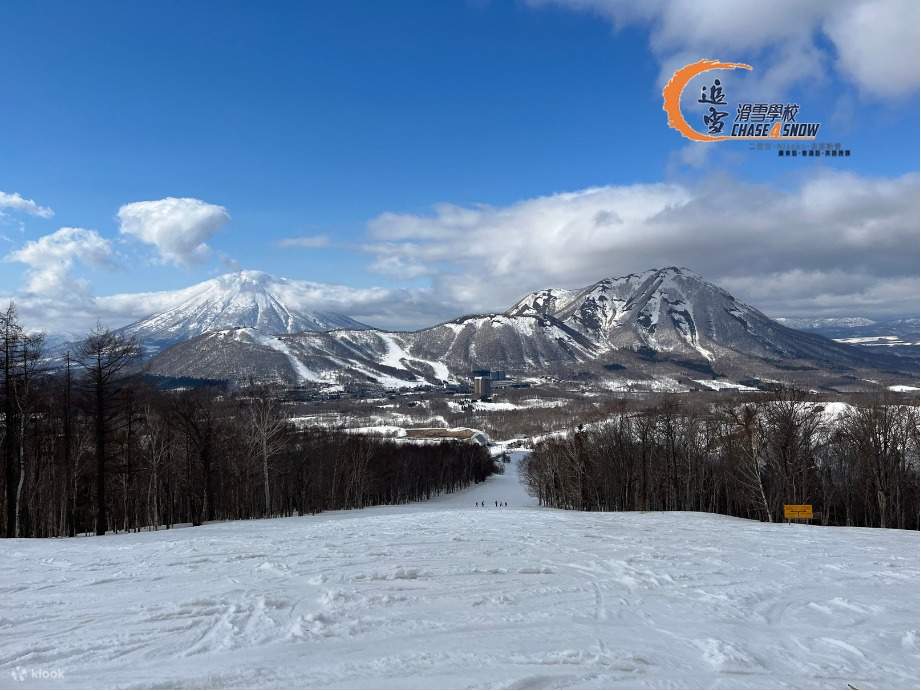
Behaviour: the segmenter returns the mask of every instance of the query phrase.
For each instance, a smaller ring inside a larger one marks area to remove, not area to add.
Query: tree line
[[[527,483],[542,505],[567,509],[601,511],[646,511],[675,510],[711,512],[767,521],[783,521],[783,504],[813,504],[819,522],[828,525],[869,526],[910,529],[919,528],[919,408],[890,401],[881,393],[871,401],[831,412],[794,389],[782,389],[769,400],[707,407],[683,404],[671,397],[645,410],[617,413],[604,423],[563,437],[550,438],[539,443],[523,468]]]
[[[451,441],[423,446],[322,429],[299,429],[289,422],[276,390],[253,386],[231,395],[219,387],[161,391],[143,377],[136,366],[140,347],[130,337],[98,327],[70,352],[55,358],[46,357],[43,337],[25,331],[12,304],[0,317],[0,403],[3,417],[0,431],[4,468],[0,482],[2,534],[7,537],[43,537],[127,531],[209,521],[295,515],[417,501],[483,481],[496,468],[489,454],[481,446]]]

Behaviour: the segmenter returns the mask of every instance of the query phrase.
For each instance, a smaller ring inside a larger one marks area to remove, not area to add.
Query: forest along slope
[[[714,515],[685,513],[584,513],[539,509],[519,484],[516,469],[523,453],[516,451],[506,473],[462,492],[416,505],[328,513],[312,517],[234,522],[151,533],[55,540],[6,540],[0,543],[0,667],[5,675],[18,668],[60,674],[60,678],[6,680],[11,686],[373,687],[847,687],[916,687],[919,681],[919,548],[917,532],[759,523]]]

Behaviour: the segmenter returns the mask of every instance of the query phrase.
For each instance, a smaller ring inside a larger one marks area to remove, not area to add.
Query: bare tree
[[[217,441],[219,421],[216,402],[209,392],[204,390],[181,392],[171,408],[171,416],[185,433],[186,452],[187,501],[193,525],[199,525],[206,520],[213,520],[217,514],[214,496],[214,479],[213,466],[215,446]]]
[[[906,461],[906,454],[913,437],[917,435],[916,417],[907,407],[896,405],[880,396],[870,406],[853,408],[844,415],[844,433],[857,452],[857,458],[867,466],[873,482],[873,488],[877,503],[879,527],[884,528],[889,527],[893,499],[899,493],[901,469]]]
[[[65,471],[64,500],[64,520],[65,526],[64,531],[69,536],[74,536],[76,532],[76,471],[74,458],[72,399],[72,365],[71,354],[69,349],[65,356],[65,363],[63,387],[61,404],[63,460]]]
[[[15,495],[14,537],[21,537],[22,501],[22,493],[26,475],[26,425],[30,417],[33,400],[32,381],[42,354],[44,334],[24,335],[20,339],[20,346],[18,350],[17,372],[13,382],[13,391],[16,407],[16,419],[18,423],[17,436],[18,443],[16,451],[18,470],[18,478]]]
[[[764,442],[761,448],[772,477],[773,492],[770,500],[776,511],[785,503],[805,503],[809,501],[812,488],[810,477],[816,467],[816,453],[820,428],[822,424],[821,407],[805,400],[802,392],[794,389],[784,388],[774,398],[761,406],[760,415]]]
[[[0,315],[0,348],[2,348],[3,390],[4,433],[3,440],[6,515],[5,516],[5,535],[12,538],[15,534],[16,518],[16,495],[18,463],[16,459],[18,446],[17,438],[18,424],[15,400],[15,374],[17,354],[23,335],[23,330],[18,320],[15,304],[10,302],[5,312]]]
[[[124,371],[139,354],[140,350],[135,340],[97,325],[96,329],[88,335],[81,345],[76,360],[85,371],[92,398],[92,405],[95,433],[96,467],[96,535],[104,535],[107,529],[106,498],[107,442],[114,414],[114,399],[121,389],[120,379]]]
[[[266,516],[271,515],[271,501],[269,461],[283,446],[282,434],[287,426],[287,420],[283,415],[279,405],[278,398],[266,389],[260,389],[253,392],[246,405],[247,415],[252,441],[261,459],[264,490],[264,512]]]
[[[157,529],[160,524],[160,470],[170,452],[171,440],[169,430],[169,421],[155,410],[154,406],[149,403],[145,406],[142,417],[144,426],[141,448],[148,460],[148,467],[149,475],[147,493],[148,517],[148,524]]]
[[[740,458],[738,466],[738,476],[742,485],[753,498],[755,502],[760,504],[767,522],[773,522],[772,511],[765,492],[763,475],[764,471],[764,463],[762,450],[763,440],[763,432],[761,428],[758,411],[755,405],[747,404],[737,408],[730,406],[724,411],[733,428],[734,436],[740,441],[738,445]]]

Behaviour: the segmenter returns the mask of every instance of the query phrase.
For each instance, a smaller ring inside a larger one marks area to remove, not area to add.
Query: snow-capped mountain
[[[310,310],[309,306],[314,290],[313,284],[277,277],[259,271],[242,271],[223,275],[168,295],[158,294],[157,302],[170,304],[168,308],[122,328],[121,332],[135,337],[149,349],[155,350],[178,343],[211,331],[245,326],[265,335],[285,334],[345,328],[350,329],[366,329],[370,327],[337,312]]]
[[[856,371],[893,367],[893,360],[816,335],[787,328],[687,269],[670,267],[599,281],[579,290],[548,289],[528,295],[504,313],[467,316],[414,332],[345,329],[280,336],[253,328],[212,331],[167,349],[149,364],[153,374],[238,380],[261,379],[289,383],[343,383],[347,381],[377,382],[385,386],[412,386],[467,378],[471,369],[489,367],[519,374],[603,377],[621,369],[644,376],[652,372],[678,376],[694,372],[749,377],[759,372],[780,380],[788,372],[831,373],[860,381]]]
[[[712,362],[740,355],[770,359],[810,358],[838,362],[854,355],[847,349],[842,349],[824,339],[818,339],[785,327],[687,268],[668,267],[599,281],[578,291],[545,291],[533,294],[512,308],[517,314],[525,314],[521,307],[530,300],[537,312],[552,316],[590,339],[599,346],[615,350],[650,351]]]

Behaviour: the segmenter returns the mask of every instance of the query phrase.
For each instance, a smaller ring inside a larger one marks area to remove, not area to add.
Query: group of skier
[[[495,507],[506,507],[508,506],[507,502],[501,502],[497,500],[494,500]],[[478,501],[474,504],[479,507],[484,507],[487,505],[486,501]]]

